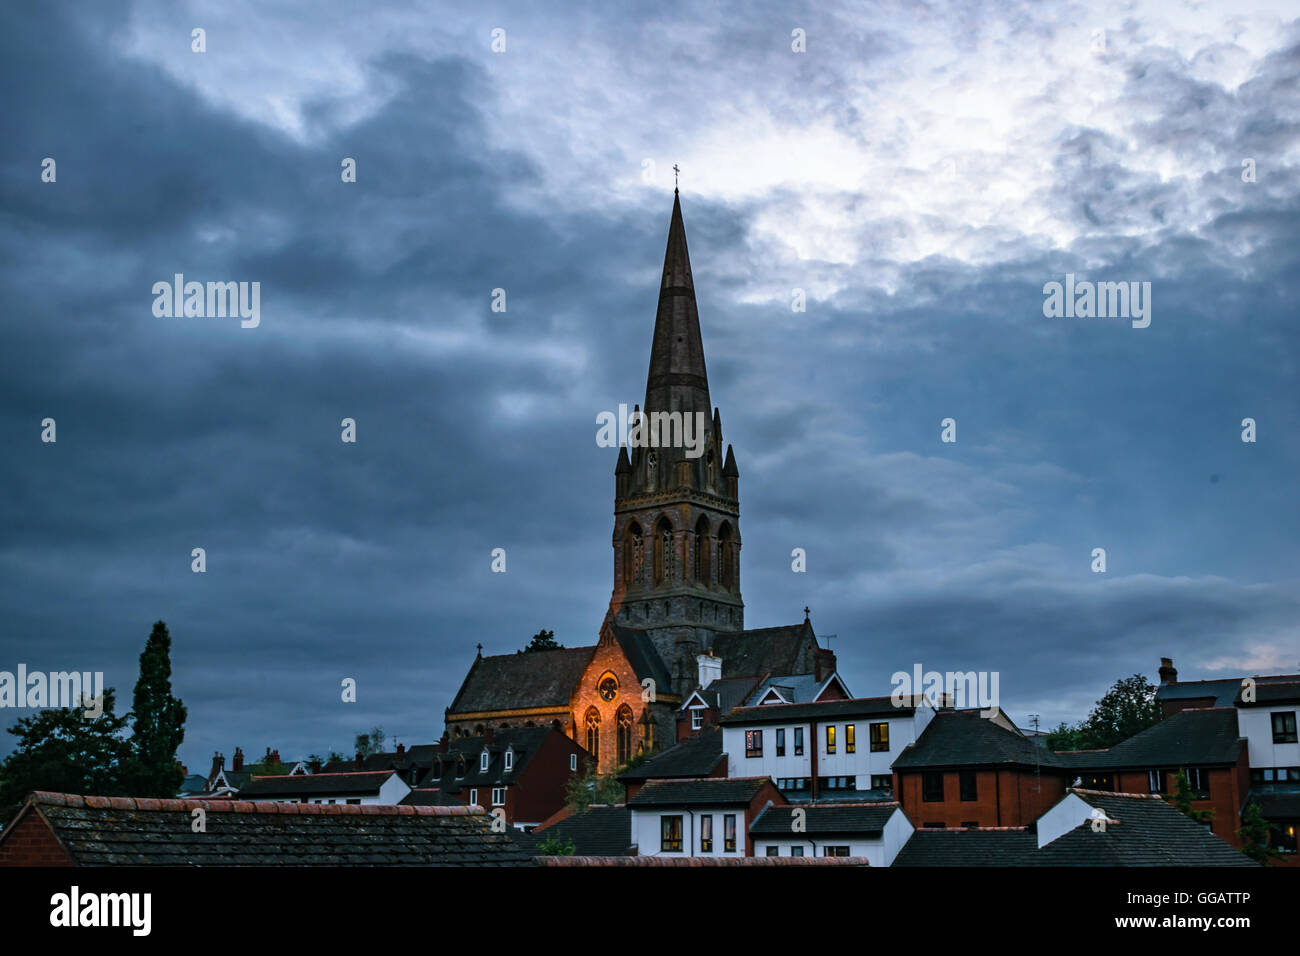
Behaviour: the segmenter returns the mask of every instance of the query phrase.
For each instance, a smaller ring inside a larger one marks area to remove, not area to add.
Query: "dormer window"
[[[697,731],[701,729],[703,725],[703,711],[697,708],[692,710],[691,715],[691,726],[692,730]]]
[[[504,761],[504,769],[508,772],[513,770],[514,760],[514,753],[512,749],[508,749],[505,754]]]
[[[482,753],[480,759],[480,772],[486,772],[488,768],[490,757],[489,752],[485,749]]]

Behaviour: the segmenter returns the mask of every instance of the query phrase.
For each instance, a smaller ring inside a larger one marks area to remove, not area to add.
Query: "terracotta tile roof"
[[[529,865],[529,859],[505,833],[492,833],[489,815],[464,807],[392,806],[188,800],[86,796],[38,791],[30,795],[19,816],[36,812],[47,821],[59,841],[79,865],[255,866],[484,865]],[[206,832],[193,833],[191,811],[206,810]],[[12,826],[0,834],[0,842],[13,830]]]

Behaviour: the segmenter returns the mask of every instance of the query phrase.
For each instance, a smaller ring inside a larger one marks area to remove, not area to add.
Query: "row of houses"
[[[1296,827],[1300,825],[1300,745],[1296,738],[1300,678],[1293,675],[1233,681],[1179,682],[1171,661],[1163,659],[1157,696],[1163,717],[1156,725],[1105,751],[1052,752],[1039,736],[1027,736],[1000,710],[957,709],[925,696],[854,698],[837,674],[724,681],[712,660],[713,678],[687,696],[677,715],[677,743],[620,773],[625,802],[573,814],[565,804],[574,777],[582,774],[591,756],[557,726],[495,729],[386,753],[364,755],[319,767],[294,762],[288,774],[240,779],[217,762],[199,799],[281,803],[482,808],[506,823],[526,848],[572,841],[584,856],[797,857],[805,855],[860,858],[878,866],[941,860],[1003,862],[1021,858],[1032,843],[1034,862],[1055,859],[1080,827],[1111,837],[1081,844],[1102,856],[1153,858],[1137,826],[1180,829],[1182,836],[1169,844],[1187,862],[1241,860],[1239,830],[1247,805],[1258,805],[1269,825],[1270,843],[1287,863],[1296,863]],[[1199,843],[1169,803],[1179,773],[1190,783],[1193,809],[1210,812]],[[976,851],[975,846],[1002,847],[997,853]]]

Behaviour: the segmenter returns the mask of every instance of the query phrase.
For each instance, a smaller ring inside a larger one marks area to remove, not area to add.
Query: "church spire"
[[[702,412],[708,418],[711,410],[702,341],[685,232],[679,197],[675,190],[647,382],[645,412],[660,411]]]

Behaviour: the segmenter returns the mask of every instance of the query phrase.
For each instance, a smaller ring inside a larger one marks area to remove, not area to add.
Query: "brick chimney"
[[[818,648],[815,652],[815,680],[820,683],[835,673],[837,666],[837,661],[835,653],[829,649]]]
[[[395,754],[397,762],[403,760],[405,755],[405,745],[399,742],[396,748]]]
[[[276,764],[282,763],[278,749],[275,749],[270,752],[270,758],[271,763]]]
[[[215,776],[224,769],[224,756],[218,752],[214,752],[212,767],[209,776],[210,781]]]
[[[318,759],[313,759],[308,765],[310,773],[315,774],[319,774],[322,769],[322,762]]]
[[[1158,672],[1160,684],[1177,683],[1178,673],[1176,669],[1173,665],[1173,659],[1166,657],[1161,657],[1161,665]]]
[[[244,755],[241,748],[237,746],[232,759],[232,771],[237,772],[242,772],[244,765]]]
[[[449,734],[447,730],[445,730],[439,740],[439,753],[446,754],[449,748]]]
[[[364,761],[365,759],[362,753],[358,750],[355,754],[355,771],[362,771],[364,768]]]

